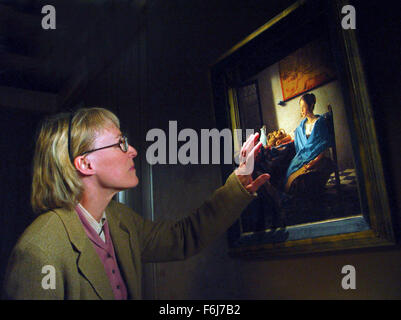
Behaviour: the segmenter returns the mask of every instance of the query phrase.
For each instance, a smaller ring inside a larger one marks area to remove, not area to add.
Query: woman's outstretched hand
[[[260,187],[270,179],[270,174],[262,174],[255,179],[252,178],[252,174],[254,169],[254,163],[255,157],[258,153],[262,145],[262,142],[255,144],[258,140],[259,136],[259,133],[255,133],[250,136],[243,145],[240,152],[240,163],[239,167],[235,171],[235,173],[239,179],[241,183],[249,193],[253,193],[257,191]]]

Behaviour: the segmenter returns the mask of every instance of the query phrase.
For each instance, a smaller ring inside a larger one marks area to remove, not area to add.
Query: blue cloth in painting
[[[294,139],[296,155],[291,162],[287,171],[287,180],[290,175],[315,158],[322,152],[331,146],[332,142],[332,138],[326,123],[324,116],[319,116],[308,139],[305,134],[305,123],[307,120],[307,118],[303,119],[300,124],[295,131],[295,139]]]

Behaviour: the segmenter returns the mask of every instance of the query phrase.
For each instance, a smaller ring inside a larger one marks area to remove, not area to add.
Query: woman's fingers
[[[250,157],[254,157],[257,153],[261,147],[262,146],[262,142],[260,142],[255,146],[253,148],[248,155],[247,160]]]
[[[257,131],[257,133],[250,135],[246,141],[241,149],[241,157],[246,159],[246,157],[247,159],[250,152],[251,152],[255,145],[255,143],[259,137],[259,133]]]
[[[245,186],[248,192],[252,193],[255,192],[270,179],[270,175],[268,174],[263,174],[259,176],[249,184]]]
[[[248,152],[247,152],[249,147],[254,140],[254,134],[250,135],[243,145],[241,151],[244,154],[244,158]]]
[[[241,162],[239,168],[239,174],[246,175],[250,175],[253,173],[254,167],[254,161],[255,153],[261,148],[262,144],[262,142],[260,142],[255,146],[254,146],[250,152],[249,152],[245,158],[241,159]]]
[[[255,142],[258,138],[259,137],[259,133],[257,131],[257,133],[250,135],[244,144],[244,150],[246,150],[248,154],[249,152],[255,144]]]

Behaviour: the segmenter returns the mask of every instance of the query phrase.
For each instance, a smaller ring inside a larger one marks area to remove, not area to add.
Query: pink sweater
[[[105,243],[90,225],[86,219],[78,206],[77,205],[76,211],[84,227],[86,233],[89,238],[92,242],[96,251],[104,266],[106,273],[108,277],[116,300],[127,300],[127,289],[121,274],[118,266],[113,244],[111,240],[107,219],[103,228],[105,235]]]

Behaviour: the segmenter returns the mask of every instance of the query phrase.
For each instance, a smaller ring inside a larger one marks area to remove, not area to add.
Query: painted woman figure
[[[333,170],[333,165],[331,160],[326,156],[329,148],[332,144],[332,138],[324,116],[316,115],[313,111],[316,103],[316,99],[315,95],[311,93],[307,93],[301,97],[300,102],[302,120],[299,125],[295,130],[292,137],[294,141],[296,155],[292,160],[287,170],[286,177],[285,191],[289,193],[309,193],[314,190],[318,191],[324,186]]]

